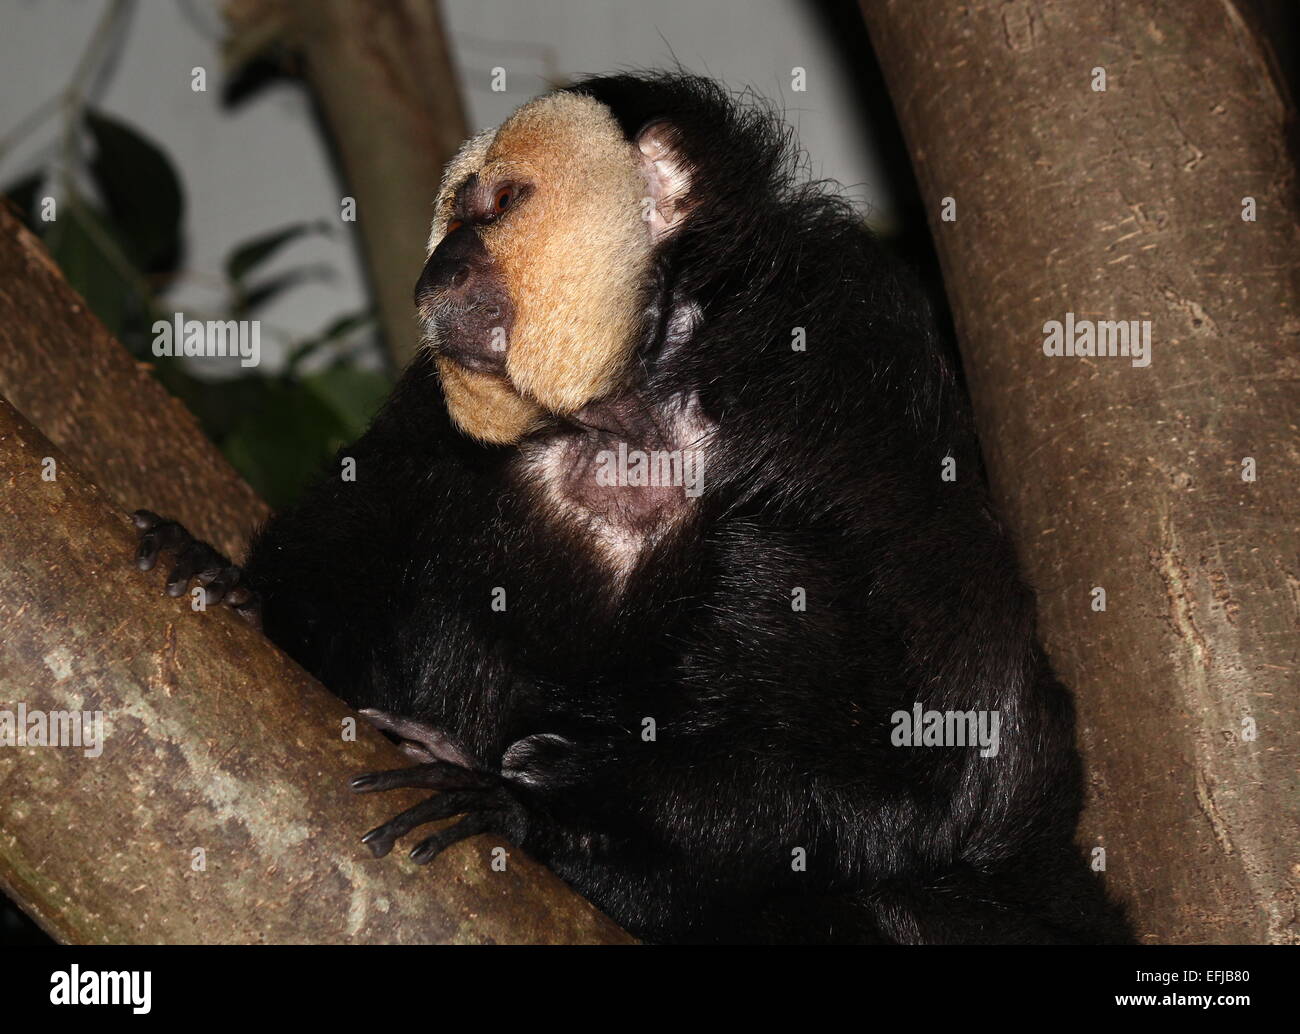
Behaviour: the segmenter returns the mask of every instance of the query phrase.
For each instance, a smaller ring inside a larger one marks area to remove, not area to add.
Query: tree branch
[[[0,746],[0,884],[56,938],[74,942],[624,942],[628,937],[556,878],[511,848],[505,873],[489,868],[490,837],[464,841],[423,870],[404,859],[371,860],[359,835],[417,799],[412,791],[357,797],[345,786],[349,774],[410,764],[393,746],[363,724],[352,743],[342,737],[349,710],[225,607],[199,613],[161,593],[161,574],[141,575],[132,564],[135,536],[121,510],[143,505],[176,515],[229,548],[234,520],[251,518],[261,506],[179,406],[126,356],[68,288],[36,241],[0,210],[0,388],[31,403],[70,448],[64,453],[8,405],[0,401],[0,541],[0,736],[13,732],[19,712],[102,712],[106,736],[99,757],[79,747]],[[86,478],[80,461],[102,465],[107,492]]]
[[[232,33],[226,49],[233,62],[274,46],[303,57],[306,78],[319,105],[340,160],[348,191],[358,202],[357,220],[374,295],[394,366],[402,367],[413,354],[419,337],[411,295],[424,260],[435,195],[443,167],[468,135],[463,107],[437,3],[430,0],[385,0],[381,3],[350,0],[227,0],[224,11]]]
[[[1168,942],[1281,942],[1295,939],[1294,855],[1300,820],[1300,701],[1295,692],[1297,553],[1295,415],[1300,255],[1294,163],[1285,142],[1286,108],[1263,51],[1231,1],[1100,5],[1091,0],[982,0],[950,6],[887,0],[862,4],[931,214],[995,493],[1021,544],[1052,662],[1077,695],[1091,793],[1084,838],[1106,847],[1110,885],[1127,898],[1144,939]],[[1045,356],[1044,323],[1077,319],[1151,321],[1152,363],[1139,369],[1126,357]],[[949,195],[957,204],[955,223],[935,218]],[[1258,222],[1242,221],[1246,196],[1258,202]],[[1091,610],[1094,586],[1108,594],[1106,611]],[[1257,461],[1258,481],[1242,480],[1245,457]],[[1093,91],[1095,65],[1107,73],[1106,91]]]
[[[79,469],[92,472],[96,482],[123,511],[146,507],[177,518],[201,538],[238,558],[255,524],[266,516],[267,508],[202,433],[194,417],[149,374],[147,365],[136,362],[88,312],[84,302],[69,286],[43,246],[4,205],[0,204],[0,393],[43,431]]]

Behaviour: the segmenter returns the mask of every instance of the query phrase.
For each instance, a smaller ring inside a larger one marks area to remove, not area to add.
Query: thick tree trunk
[[[1099,4],[1092,0],[974,0],[960,4],[884,0],[862,4],[932,217],[993,485],[1039,597],[1042,633],[1055,666],[1077,695],[1091,797],[1083,839],[1105,846],[1110,886],[1128,901],[1143,940],[1170,942],[1283,942],[1297,939],[1294,869],[1300,818],[1300,703],[1296,696],[1297,596],[1297,345],[1300,263],[1294,166],[1285,144],[1286,103],[1261,46],[1231,0]],[[1045,323],[1078,320],[1151,320],[1152,358],[1148,368],[1124,358],[1045,355]],[[945,197],[956,199],[956,221],[938,218]],[[1255,199],[1258,221],[1242,220],[1246,197]],[[1105,611],[1092,610],[1096,587],[1106,590]],[[1258,480],[1243,480],[1249,457]]]
[[[374,862],[359,835],[417,799],[413,791],[359,798],[346,788],[348,774],[410,763],[364,722],[353,743],[342,737],[348,709],[225,607],[199,613],[161,594],[161,572],[142,576],[133,566],[134,534],[122,511],[142,505],[178,516],[234,553],[262,505],[201,434],[188,414],[140,369],[85,310],[36,241],[0,210],[0,390],[24,401],[68,448],[62,450],[0,400],[0,743],[21,712],[102,712],[106,737],[99,757],[75,747],[0,745],[0,885],[59,939],[75,942],[618,942],[627,937],[551,875],[511,848],[504,873],[490,868],[491,837],[475,837],[421,870],[398,856]],[[102,491],[83,474],[92,468],[105,479]]]
[[[432,0],[226,0],[225,9],[232,34],[227,51],[236,62],[272,46],[302,56],[306,78],[318,102],[341,161],[348,193],[357,200],[357,220],[380,320],[395,367],[403,367],[415,350],[418,338],[412,294],[424,260],[424,250],[433,213],[432,205],[443,167],[468,134],[458,86],[437,3]]]

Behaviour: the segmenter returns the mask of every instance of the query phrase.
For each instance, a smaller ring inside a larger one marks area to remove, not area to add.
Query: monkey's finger
[[[417,864],[426,864],[447,848],[460,841],[479,834],[493,831],[495,823],[491,813],[478,812],[468,815],[458,823],[425,839],[411,851],[410,858]]]
[[[146,509],[141,509],[134,511],[131,515],[131,519],[138,531],[146,531],[150,530],[163,522],[163,519],[157,514]]]
[[[359,712],[367,721],[380,730],[390,732],[407,739],[418,740],[421,734],[433,731],[433,727],[399,715],[373,708],[363,708]]]
[[[155,565],[161,549],[161,544],[157,535],[151,532],[141,536],[137,549],[136,559],[138,570],[149,572]]]
[[[237,584],[225,594],[224,603],[238,610],[242,610],[257,606],[260,601],[255,592],[246,585]]]
[[[431,756],[427,760],[439,759],[462,767],[471,767],[472,759],[442,730],[429,724],[388,712],[370,708],[359,711],[361,715],[377,728],[419,745]]]
[[[478,801],[480,794],[461,792],[436,795],[408,809],[389,821],[365,834],[361,840],[369,847],[376,858],[384,857],[390,852],[396,840],[418,826],[463,813]]]
[[[169,596],[178,597],[185,592],[190,581],[209,565],[208,551],[202,543],[191,541],[180,552],[176,562],[168,578],[165,591]]]
[[[236,588],[242,572],[232,564],[227,566],[213,567],[200,572],[197,577],[198,583],[204,587],[207,605],[212,605],[224,600],[230,604],[230,596]]]
[[[160,520],[141,535],[137,553],[137,565],[140,570],[145,571],[151,570],[162,550],[173,548],[189,540],[188,534],[182,526],[172,521]]]
[[[424,747],[412,741],[405,740],[398,744],[399,750],[414,762],[422,764],[438,760],[433,754]]]
[[[172,596],[178,596],[184,593],[190,581],[195,578],[200,585],[207,586],[224,576],[225,585],[219,589],[223,592],[242,575],[242,571],[205,542],[194,540],[182,529],[188,543],[179,551],[177,561],[168,580],[167,593]],[[219,601],[221,594],[205,590],[207,604]]]
[[[361,774],[350,780],[350,787],[355,792],[376,792],[410,787],[441,790],[480,789],[493,785],[497,781],[490,776],[444,762],[434,761],[414,767]]]

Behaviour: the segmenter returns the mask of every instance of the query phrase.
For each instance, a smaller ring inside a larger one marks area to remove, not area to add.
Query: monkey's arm
[[[143,571],[151,569],[164,551],[174,555],[166,590],[175,597],[184,593],[192,580],[206,588],[208,604],[224,601],[249,616],[256,612],[268,637],[331,687],[345,696],[391,631],[393,607],[420,548],[416,526],[448,525],[452,507],[479,505],[470,495],[462,453],[473,449],[452,432],[430,357],[422,355],[412,363],[367,433],[347,447],[295,503],[276,512],[253,537],[243,564],[238,566],[175,522],[141,510],[134,517],[141,536],[136,561]]]
[[[967,861],[923,792],[898,790],[890,795],[814,773],[816,760],[777,757],[750,749],[733,733],[693,735],[657,745],[622,736],[581,743],[550,734],[527,737],[509,747],[501,772],[487,772],[437,760],[409,769],[359,776],[353,788],[365,792],[408,786],[442,790],[366,836],[376,855],[386,854],[400,838],[424,823],[465,816],[417,845],[411,856],[423,864],[457,841],[476,835],[502,838],[544,863],[624,926],[648,940],[748,942],[869,943],[1104,943],[1122,937],[1122,931],[1089,914],[1089,875],[1066,836],[997,865]],[[1046,913],[1034,906],[1034,888],[1049,871],[1060,893]]]
[[[245,564],[237,565],[206,542],[196,539],[183,525],[143,509],[131,515],[139,534],[136,561],[140,571],[151,571],[165,553],[172,556],[165,592],[176,598],[190,590],[191,582],[203,588],[205,605],[224,603],[262,628],[273,641],[319,677],[328,666],[326,654],[343,632],[358,633],[357,619],[369,613],[379,588],[372,580],[380,566],[374,543],[385,534],[382,522],[358,510],[366,504],[359,493],[348,493],[322,483],[301,504],[273,516],[254,538]]]
[[[463,814],[461,821],[416,843],[411,857],[424,864],[454,842],[479,834],[497,836],[538,858],[633,931],[650,938],[714,937],[722,929],[741,937],[755,902],[784,895],[831,894],[844,883],[839,877],[856,855],[830,831],[852,828],[834,794],[825,794],[803,764],[750,751],[728,734],[706,733],[646,744],[635,731],[604,732],[579,740],[556,734],[530,735],[508,746],[497,772],[459,767],[435,749],[427,763],[403,770],[359,776],[352,786],[362,793],[412,786],[443,791],[367,834],[365,839],[377,856],[389,853],[397,840],[423,824]]]

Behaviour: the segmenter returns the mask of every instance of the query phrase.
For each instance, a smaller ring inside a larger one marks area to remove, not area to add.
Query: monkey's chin
[[[444,357],[438,357],[437,364],[445,399],[451,419],[461,431],[471,437],[492,444],[511,444],[517,442],[543,422],[545,414],[539,406],[519,394],[509,380],[503,376],[471,371]]]

